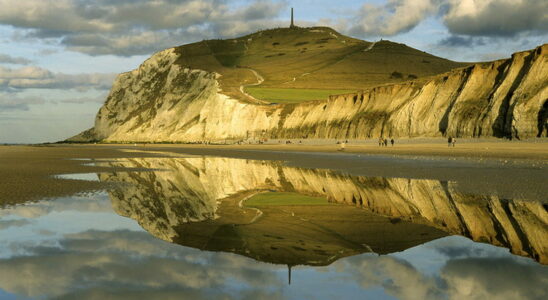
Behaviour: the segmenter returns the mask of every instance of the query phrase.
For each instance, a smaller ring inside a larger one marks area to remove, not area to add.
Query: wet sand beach
[[[77,180],[59,179],[53,175],[62,174],[102,172],[105,168],[82,165],[87,162],[79,159],[116,158],[129,157],[137,155],[142,156],[144,154],[134,154],[120,151],[114,148],[89,146],[85,147],[59,146],[0,146],[0,205],[12,204],[45,198],[68,196],[80,192],[88,192],[106,188],[104,184],[98,182]]]
[[[166,153],[219,156],[238,158],[281,161],[287,164],[307,168],[333,169],[352,175],[434,179],[448,181],[458,181],[463,192],[482,191],[513,198],[529,198],[543,200],[548,192],[547,184],[548,172],[548,142],[481,142],[465,143],[450,148],[440,141],[425,143],[402,143],[395,146],[381,147],[372,143],[366,144],[347,144],[345,151],[340,151],[340,146],[335,144],[288,144],[242,145],[111,145],[64,145],[0,146],[0,205],[11,204],[44,198],[65,196],[80,192],[92,191],[105,188],[105,184],[97,182],[54,178],[56,174],[100,172],[110,170],[94,166],[84,165],[85,161],[77,159],[99,159],[156,156]]]

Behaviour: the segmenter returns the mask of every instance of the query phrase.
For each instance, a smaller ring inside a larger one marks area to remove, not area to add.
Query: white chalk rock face
[[[363,138],[383,136],[404,137],[437,137],[441,136],[472,137],[488,136],[520,138],[548,136],[548,43],[533,50],[516,53],[509,59],[477,64],[435,76],[425,83],[408,82],[371,88],[360,93],[332,96],[328,100],[294,104],[265,105],[243,102],[223,94],[218,79],[220,74],[186,68],[176,63],[179,55],[174,48],[165,50],[154,55],[135,70],[119,75],[105,103],[96,117],[95,127],[70,139],[74,141],[86,141],[101,140],[107,141],[192,142],[266,137],[275,138]]]

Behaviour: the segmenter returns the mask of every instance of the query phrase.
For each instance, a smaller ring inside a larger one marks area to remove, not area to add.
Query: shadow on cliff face
[[[545,100],[543,105],[538,114],[538,132],[537,137],[548,137],[548,99],[546,100]]]
[[[438,125],[438,129],[440,133],[444,136],[446,136],[449,125],[449,117],[452,111],[452,110],[456,103],[457,97],[453,97],[449,103]],[[473,67],[468,67],[463,70],[462,78],[459,84],[455,94],[459,95],[464,88],[472,72]],[[444,82],[449,78],[446,76],[442,78]]]
[[[531,62],[534,55],[531,53],[524,57],[524,62],[502,102],[500,105],[498,115],[493,124],[492,128],[494,137],[501,137],[510,138],[515,137],[519,139],[518,131],[517,133],[512,127],[513,123],[512,121],[514,112],[514,108],[517,102],[511,103],[511,100],[514,95],[514,92],[519,86],[531,68]],[[495,81],[495,87],[492,92],[495,93],[502,82],[508,71],[509,66],[513,61],[508,60],[499,67],[499,73]],[[491,99],[492,95],[488,98]]]
[[[109,166],[168,170],[159,172],[136,172],[100,174],[102,181],[130,183],[110,192],[113,208],[121,215],[135,219],[146,230],[155,236],[171,242],[206,250],[233,252],[262,261],[292,265],[327,265],[341,257],[367,252],[383,254],[397,252],[449,234],[462,235],[477,241],[507,248],[514,254],[530,257],[544,264],[548,263],[548,252],[546,244],[548,237],[548,213],[541,202],[522,199],[506,199],[490,194],[467,194],[459,191],[457,182],[449,181],[355,176],[345,175],[334,171],[297,168],[273,162],[215,157],[191,157],[187,158],[138,158],[108,162]],[[314,205],[297,200],[293,202],[284,194],[272,201],[262,203],[256,199],[265,193],[290,193],[325,199],[323,205]],[[255,203],[249,208],[245,203]]]

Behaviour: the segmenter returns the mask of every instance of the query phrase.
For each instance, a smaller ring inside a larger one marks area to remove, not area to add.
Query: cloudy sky
[[[404,43],[416,48],[457,61],[482,61],[508,57],[513,52],[530,49],[547,42],[548,32],[548,0],[340,0],[336,1],[320,0],[49,0],[0,0],[0,143],[16,143],[57,141],[71,136],[92,126],[94,117],[105,98],[115,74],[133,69],[154,52],[166,48],[205,39],[234,37],[270,27],[287,26],[290,6],[295,8],[298,26],[329,25],[345,34],[371,41],[382,38]]]

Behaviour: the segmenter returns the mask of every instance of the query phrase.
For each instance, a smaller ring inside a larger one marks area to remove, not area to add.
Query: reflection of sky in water
[[[47,243],[49,245],[55,244],[67,234],[77,233],[89,230],[110,230],[125,229],[142,231],[141,227],[133,220],[119,216],[112,211],[110,200],[106,193],[98,193],[92,196],[84,197],[76,196],[56,199],[55,201],[44,201],[14,206],[0,210],[0,230],[2,238],[0,246],[0,258],[21,254],[17,252],[26,249],[21,245],[27,245]]]
[[[62,174],[54,176],[57,178],[64,179],[78,180],[95,181],[99,181],[97,174],[93,173],[76,173],[74,174]],[[92,164],[82,164],[85,165],[94,165]]]
[[[384,256],[365,254],[339,260],[329,266],[316,268],[303,266],[293,267],[291,286],[287,285],[287,267],[258,262],[235,254],[206,252],[169,243],[153,237],[142,229],[135,221],[116,215],[112,209],[107,194],[100,193],[89,197],[70,197],[16,206],[0,210],[0,295],[1,299],[57,297],[69,299],[98,299],[110,295],[114,299],[180,299],[182,295],[190,299],[210,299],[224,296],[228,299],[392,299],[396,298],[409,299],[540,299],[545,298],[548,275],[546,268],[529,259],[511,255],[506,249],[473,242],[463,237],[446,237],[402,252]]]

